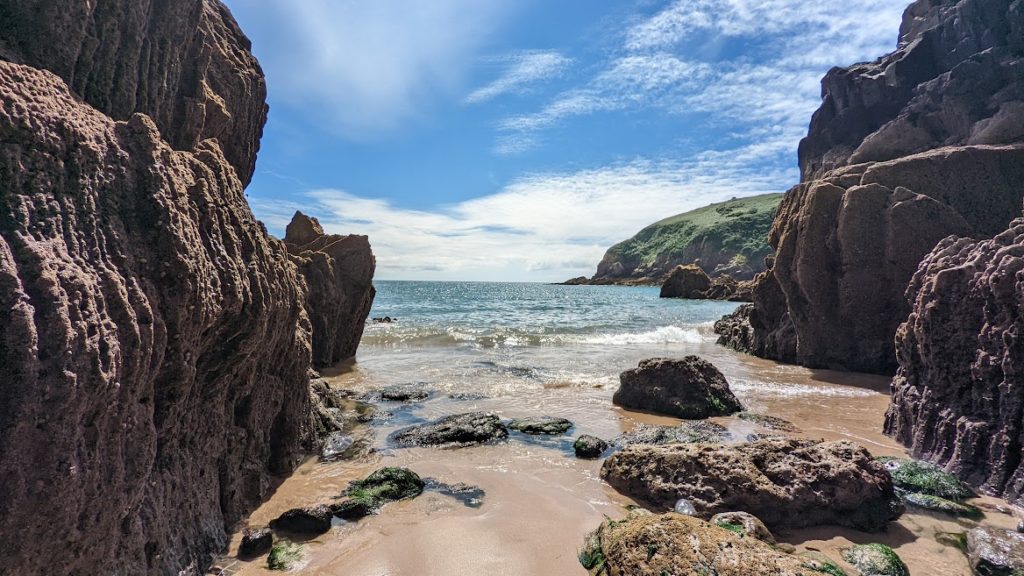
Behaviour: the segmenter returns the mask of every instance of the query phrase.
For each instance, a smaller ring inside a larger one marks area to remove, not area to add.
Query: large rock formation
[[[272,484],[271,476],[291,470],[311,429],[309,374],[311,347],[304,286],[282,243],[270,238],[245,203],[243,184],[251,173],[266,110],[262,74],[226,9],[214,0],[70,2],[59,0],[0,0],[0,398],[0,541],[4,542],[3,574],[198,574],[227,543],[226,529],[260,501]]]
[[[690,355],[681,359],[656,358],[640,361],[638,368],[624,371],[620,376],[620,386],[613,396],[613,403],[626,408],[664,414],[683,419],[701,419],[732,414],[743,409],[724,376],[713,364],[697,356]]]
[[[986,492],[1000,494],[1017,503],[1024,503],[1024,382],[1020,379],[1024,366],[1024,348],[1020,339],[1024,331],[1024,218],[991,240],[977,241],[965,238],[946,238],[924,259],[907,292],[914,309],[897,334],[897,355],[900,367],[893,382],[893,401],[886,418],[886,431],[908,446],[914,455],[935,462]]]
[[[812,366],[890,373],[896,369],[891,340],[899,323],[909,311],[902,294],[921,259],[946,235],[992,236],[1005,228],[1024,197],[1024,77],[1024,60],[1021,56],[1024,15],[1020,2],[1008,0],[965,0],[933,3],[919,0],[908,8],[897,51],[871,63],[831,71],[823,81],[823,101],[799,150],[804,182],[787,192],[768,238],[776,253],[774,267],[760,279],[769,286],[755,291],[754,306],[719,326],[724,343],[767,356]]]
[[[354,356],[363,332],[363,328],[375,295],[372,280],[375,269],[375,260],[367,237],[355,235],[327,235],[317,220],[297,212],[286,230],[285,242],[292,259],[307,284],[307,311],[313,327],[313,363],[317,366],[329,366]]]

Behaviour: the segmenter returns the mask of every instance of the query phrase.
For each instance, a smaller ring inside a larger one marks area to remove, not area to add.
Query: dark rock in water
[[[449,394],[449,398],[453,400],[462,401],[476,401],[488,399],[486,395],[477,393],[469,392],[457,392],[455,393]]]
[[[582,435],[576,439],[573,445],[575,454],[578,458],[585,459],[595,459],[600,457],[609,447],[608,443],[602,439],[589,435]]]
[[[957,501],[973,496],[972,490],[952,475],[929,463],[908,459],[889,457],[878,457],[878,461],[884,464],[892,477],[894,485],[899,489],[906,492],[931,495]]]
[[[795,433],[801,431],[794,424],[784,419],[773,416],[743,411],[736,416],[743,420],[751,422],[768,429],[785,432]]]
[[[947,514],[953,516],[975,519],[980,519],[983,515],[981,510],[975,506],[967,504],[952,501],[941,497],[928,494],[910,493],[901,495],[903,502],[912,507]]]
[[[375,323],[382,324],[390,324],[398,321],[398,318],[393,318],[389,316],[383,317],[375,317],[371,320]]]
[[[773,535],[760,519],[753,515],[745,512],[728,512],[714,515],[710,520],[710,523],[726,529],[743,536],[748,536],[760,540],[769,544],[774,545],[776,541]]]
[[[313,365],[318,366],[330,366],[353,357],[358,347],[375,294],[372,280],[375,269],[375,260],[367,237],[355,235],[343,236],[326,234],[316,219],[297,211],[288,227],[284,241],[292,261],[305,281],[308,288],[306,307],[312,326]]]
[[[1024,535],[1017,532],[991,527],[981,526],[967,532],[966,543],[969,562],[975,574],[990,576],[1015,576],[1024,572]]]
[[[559,435],[569,431],[573,426],[572,422],[564,418],[544,416],[538,417],[515,419],[508,424],[508,429],[531,435]]]
[[[631,445],[661,445],[675,443],[720,443],[733,439],[727,428],[714,422],[699,420],[684,422],[677,426],[663,426],[643,424],[639,424],[632,430],[619,436],[613,443],[620,448]]]
[[[712,287],[712,282],[709,276],[698,266],[690,264],[685,266],[681,265],[674,268],[661,287],[660,298],[704,299],[706,292]]]
[[[427,479],[427,488],[436,491],[441,494],[457,499],[467,507],[472,508],[478,508],[482,506],[486,492],[478,486],[471,485],[464,483],[448,484],[432,479]]]
[[[697,419],[731,414],[742,410],[742,406],[730,390],[727,381],[720,371],[708,362],[696,356],[688,356],[680,360],[659,358],[642,361],[637,369],[627,370],[620,375],[620,387],[613,396],[613,403],[627,408],[665,414],[684,419]]]
[[[251,558],[263,555],[271,550],[273,543],[273,536],[271,531],[266,528],[246,528],[243,533],[243,537],[238,550],[238,556],[245,558]]]
[[[483,443],[506,438],[509,432],[497,415],[479,412],[448,416],[427,424],[413,426],[393,432],[389,438],[390,442],[397,447],[405,447],[443,445],[465,445]]]
[[[292,569],[302,558],[304,553],[304,549],[302,545],[286,541],[282,541],[275,544],[272,548],[268,556],[267,565],[270,570],[279,571],[286,571]]]
[[[855,545],[843,551],[843,559],[858,569],[861,574],[873,576],[910,576],[909,570],[893,549],[883,544],[873,543]]]
[[[345,455],[354,444],[354,439],[350,436],[341,432],[336,432],[329,435],[325,441],[320,454],[320,461],[329,462],[343,459]]]
[[[611,576],[712,574],[724,576],[810,576],[805,559],[776,550],[770,545],[755,538],[739,536],[734,532],[696,518],[672,513],[656,515],[638,509],[622,520],[607,520],[586,538],[579,556],[580,563],[593,575],[606,574]]]
[[[899,514],[901,507],[888,472],[861,447],[848,442],[816,442],[804,440],[771,440],[730,446],[707,444],[671,444],[659,446],[631,445],[605,461],[600,474],[610,485],[628,496],[668,511],[680,497],[691,500],[702,517],[740,510],[754,514],[771,528],[834,524],[869,531],[880,531]]]
[[[430,396],[430,392],[424,388],[424,385],[418,384],[406,384],[402,385],[391,386],[383,389],[379,393],[382,400],[401,402],[409,402],[425,400]]]
[[[273,530],[303,535],[317,535],[322,534],[330,530],[333,513],[330,507],[326,505],[318,505],[288,510],[269,524]]]
[[[1024,219],[1018,219],[1005,231],[988,240],[946,238],[922,263],[906,292],[914,308],[896,335],[899,369],[893,381],[893,398],[886,417],[885,431],[904,444],[916,457],[934,462],[966,482],[1019,505],[1024,501],[1024,451],[1019,440],[1024,432],[1024,381],[1018,376],[1024,368],[1024,355],[1018,339],[1024,331],[1024,286],[1019,279],[1024,266]]]
[[[354,520],[371,514],[386,503],[399,500],[414,498],[422,493],[426,483],[415,473],[407,469],[394,467],[387,467],[376,471],[363,480],[352,482],[344,494],[346,500],[331,506],[333,514],[343,519]]]

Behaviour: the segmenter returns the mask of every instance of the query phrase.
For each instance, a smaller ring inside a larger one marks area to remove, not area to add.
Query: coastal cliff
[[[989,237],[1002,231],[1019,212],[1024,193],[1024,81],[1024,61],[1021,57],[1024,23],[1022,4],[1008,0],[962,0],[955,2],[916,1],[907,9],[896,51],[874,62],[831,70],[822,82],[823,101],[799,150],[803,182],[787,192],[771,228],[769,242],[776,254],[773,267],[758,278],[752,303],[717,324],[722,343],[766,357],[805,365],[889,374],[897,369],[892,344],[896,329],[911,311],[903,292],[922,259],[943,238],[950,235]]]
[[[245,203],[244,185],[251,177],[266,111],[264,77],[227,9],[215,0],[82,3],[57,0],[0,0],[0,311],[0,518],[0,538],[4,543],[3,574],[200,574],[227,544],[227,529],[266,497],[274,475],[291,471],[311,435],[311,324],[305,309],[310,295],[283,243],[270,237]],[[360,333],[364,316],[337,330]]]

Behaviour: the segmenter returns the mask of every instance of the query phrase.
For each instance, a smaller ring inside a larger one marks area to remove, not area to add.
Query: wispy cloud
[[[493,194],[432,210],[407,210],[382,199],[365,198],[340,189],[314,190],[303,195],[298,203],[251,201],[258,215],[276,230],[282,230],[296,208],[317,216],[330,232],[369,234],[378,262],[380,278],[452,278],[505,280],[510,279],[559,280],[575,275],[591,274],[608,246],[623,239],[624,231],[634,232],[664,217],[732,197],[779,191],[794,175],[792,170],[756,170],[763,155],[776,153],[771,148],[743,147],[717,153],[704,153],[685,161],[659,161],[644,159],[596,169],[564,173],[547,173],[525,176]]]
[[[315,110],[320,124],[349,139],[375,138],[428,114],[432,103],[460,92],[465,76],[479,57],[481,48],[514,7],[513,0],[431,0],[423,3],[400,0],[376,0],[369,2],[322,0],[226,0],[249,34],[266,41],[253,47],[268,75],[272,103],[302,110]]]
[[[501,64],[505,65],[505,69],[500,77],[490,83],[470,93],[463,101],[467,104],[480,104],[505,94],[521,92],[536,83],[554,78],[564,73],[571,64],[573,60],[556,51],[521,51],[496,60]]]

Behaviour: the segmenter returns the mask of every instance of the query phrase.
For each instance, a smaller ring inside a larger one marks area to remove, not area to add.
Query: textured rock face
[[[664,510],[672,509],[678,499],[685,498],[693,504],[699,516],[706,518],[718,513],[744,511],[759,517],[769,528],[811,526],[824,524],[847,526],[866,531],[879,531],[898,514],[899,506],[890,476],[881,463],[875,461],[865,449],[848,442],[815,442],[803,440],[764,440],[758,442],[729,446],[705,444],[672,444],[661,446],[631,446],[610,457],[602,467],[601,476],[620,492]]]
[[[1020,58],[1024,45],[1024,9],[1017,0],[917,0],[906,10],[897,50],[874,62],[831,70],[822,81],[823,103],[812,119],[809,133],[800,146],[800,163],[804,182],[818,179],[833,169],[859,163],[890,160],[943,146],[1010,143],[1024,140],[1024,61]]]
[[[643,360],[637,368],[623,372],[620,376],[620,386],[613,396],[613,403],[626,408],[666,414],[684,419],[698,419],[731,414],[743,409],[731,391],[725,377],[714,365],[696,356],[688,356],[680,360],[661,358]]]
[[[1022,462],[1024,423],[1024,384],[1020,376],[1024,363],[1024,348],[1019,340],[1024,328],[1024,220],[1017,220],[1004,232],[987,241],[951,238],[942,241],[922,263],[907,291],[914,310],[896,335],[899,369],[893,383],[893,400],[886,418],[886,432],[907,445],[915,456],[937,463],[969,483],[1018,503],[1024,502],[1024,468]]]
[[[313,362],[317,367],[330,366],[355,355],[375,294],[372,280],[375,269],[375,261],[367,237],[354,235],[345,236],[325,234],[318,221],[297,212],[287,228],[285,241],[292,260],[305,280],[308,292],[306,307],[313,329]]]
[[[822,179],[798,185],[783,200],[769,240],[776,250],[773,268],[759,278],[753,292],[754,312],[744,310],[718,327],[723,343],[772,358],[814,366],[891,374],[896,367],[891,341],[899,324],[910,311],[903,293],[919,262],[942,238],[951,235],[993,235],[1006,228],[1008,216],[1017,213],[1024,194],[1024,145],[943,148],[887,162],[853,166],[834,171]]]
[[[105,0],[101,2],[83,2],[72,0],[0,0],[0,58],[51,71],[66,81],[71,90],[95,108],[116,120],[126,120],[135,112],[145,113],[155,121],[165,141],[177,150],[193,150],[203,139],[218,139],[224,156],[245,185],[253,173],[260,138],[267,114],[265,81],[258,63],[249,51],[250,44],[225,7],[217,0]]]
[[[799,150],[803,182],[786,193],[768,239],[776,254],[774,268],[759,279],[769,287],[754,291],[754,305],[721,325],[722,342],[763,356],[814,366],[892,374],[896,367],[891,344],[896,329],[909,311],[902,293],[921,259],[943,238],[952,234],[985,238],[1001,232],[1020,208],[1024,159],[1024,9],[1018,0],[918,0],[907,9],[897,50],[875,62],[834,69],[823,79],[823,101]]]
[[[712,287],[712,282],[709,276],[698,266],[691,264],[674,268],[662,286],[660,293],[661,298],[701,299],[705,297],[705,293]]]
[[[301,285],[282,245],[267,236],[246,205],[241,182],[215,140],[202,141],[192,153],[175,151],[161,140],[156,124],[140,113],[118,123],[76,99],[57,75],[0,61],[0,386],[4,400],[0,412],[0,538],[4,543],[4,568],[22,574],[171,574],[197,572],[226,542],[225,527],[257,504],[270,485],[270,474],[290,469],[308,419],[310,346]]]

